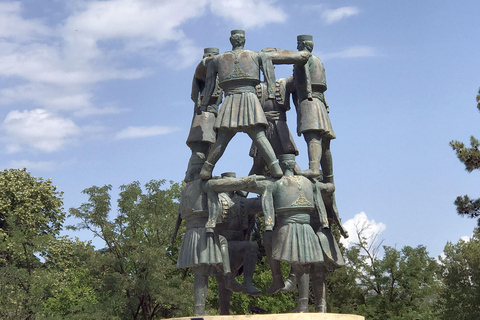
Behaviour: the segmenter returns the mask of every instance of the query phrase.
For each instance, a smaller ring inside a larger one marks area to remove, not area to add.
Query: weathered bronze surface
[[[206,48],[202,60],[195,70],[191,95],[195,107],[187,144],[192,151],[185,178],[186,183],[182,194],[174,238],[183,219],[187,222],[177,265],[180,268],[192,268],[194,275],[194,315],[205,315],[205,298],[208,276],[214,275],[218,283],[221,314],[228,315],[231,291],[255,296],[263,294],[252,284],[259,245],[249,239],[257,216],[262,214],[265,222],[264,244],[273,279],[267,294],[298,289],[298,305],[294,312],[308,312],[308,297],[310,277],[315,297],[315,311],[326,313],[325,278],[327,273],[345,264],[337,242],[331,231],[331,225],[336,224],[342,236],[349,237],[341,224],[334,194],[333,168],[330,142],[335,136],[328,114],[329,110],[324,94],[327,88],[324,66],[320,59],[311,53],[313,49],[313,36],[300,34],[297,38],[297,51],[267,48],[259,52],[244,50],[245,31],[232,29],[230,40],[233,50],[220,54],[216,48]],[[247,133],[252,139],[251,155],[255,161],[248,177],[237,178],[233,172],[212,178],[213,169],[233,137],[238,131]],[[286,113],[290,108],[290,95],[297,110],[297,133],[304,136],[308,149],[309,168],[301,171],[294,158],[299,154],[286,121]],[[275,79],[274,64],[294,64],[293,75],[285,79]],[[285,281],[280,271],[280,261],[287,261],[291,266],[290,276]],[[235,280],[243,269],[243,286]],[[257,193],[259,197],[247,198],[248,192]],[[261,72],[265,81],[260,81]]]

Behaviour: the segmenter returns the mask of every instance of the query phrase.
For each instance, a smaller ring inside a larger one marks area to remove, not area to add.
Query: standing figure
[[[287,79],[283,78],[275,81],[275,99],[268,99],[267,85],[264,81],[256,86],[257,96],[259,99],[268,122],[268,127],[266,131],[266,135],[277,157],[282,154],[291,154],[298,155],[298,151],[287,124],[286,111],[290,110],[290,92],[287,86]],[[262,174],[266,164],[265,160],[258,154],[257,148],[253,142],[250,151],[250,156],[253,157],[254,162],[249,174]]]
[[[275,293],[284,287],[280,266],[280,260],[289,262],[298,282],[299,299],[296,312],[308,312],[309,275],[311,265],[324,261],[319,239],[310,225],[311,214],[315,209],[315,193],[314,186],[310,180],[302,176],[294,175],[295,164],[295,155],[286,154],[279,157],[284,174],[282,178],[267,187],[263,197],[263,202],[266,225],[266,232],[264,236],[264,242],[272,273],[273,281],[267,293]],[[274,224],[273,233],[271,231]]]
[[[217,217],[221,220],[216,223],[215,230],[218,234],[226,238],[228,244],[231,270],[234,276],[238,276],[242,268],[244,277],[243,288],[243,293],[254,296],[262,294],[253,284],[253,276],[257,259],[258,249],[257,243],[249,240],[253,228],[255,223],[255,215],[262,213],[262,206],[260,198],[246,198],[246,194],[240,191],[232,191],[229,187],[233,185],[235,189],[239,188],[238,183],[235,183],[236,177],[234,172],[222,173],[222,179],[210,179],[207,186],[218,191],[225,190],[218,194],[219,208],[221,212]],[[229,308],[231,291],[226,289],[224,284],[225,280],[222,274],[216,275],[218,285],[219,295],[220,314],[224,315],[229,314]],[[228,183],[233,183],[228,187],[226,187]]]
[[[198,175],[203,161],[197,159],[192,161],[193,181],[186,184],[182,191],[177,222],[171,241],[176,237],[182,219],[186,220],[186,230],[179,253],[177,264],[177,268],[192,268],[194,275],[194,315],[205,315],[205,301],[207,290],[208,276],[213,273],[214,267],[221,269],[225,280],[225,287],[235,292],[243,292],[243,287],[236,280],[230,269],[230,261],[228,251],[228,244],[225,237],[219,235],[215,232],[207,232],[205,225],[209,217],[206,181],[199,179]]]
[[[319,178],[314,181],[315,199],[315,205],[316,209],[312,214],[310,223],[320,242],[322,250],[323,258],[322,262],[312,264],[310,272],[312,276],[311,280],[315,299],[315,311],[323,313],[327,312],[326,297],[326,290],[325,281],[327,273],[344,266],[345,262],[337,242],[334,237],[331,231],[332,224],[336,224],[339,229],[342,236],[348,239],[348,233],[343,227],[339,218],[333,194],[336,187],[331,183],[322,183]],[[285,282],[285,287],[280,291],[284,292],[293,290],[297,282],[292,269],[289,276]]]
[[[204,49],[204,53],[202,61],[197,65],[192,82],[191,98],[194,103],[194,112],[189,134],[186,143],[192,151],[185,178],[185,183],[193,180],[192,166],[191,163],[193,159],[200,159],[205,160],[209,149],[216,139],[216,133],[213,127],[215,122],[216,116],[218,112],[218,107],[222,100],[222,91],[217,85],[213,93],[210,98],[204,111],[200,110],[201,100],[204,94],[207,71],[207,65],[212,56],[219,55],[219,49],[211,47]]]
[[[267,83],[271,85],[274,78],[273,69],[273,63],[305,63],[311,54],[307,52],[297,52],[282,50],[277,50],[270,52],[257,52],[244,50],[245,34],[244,30],[232,30],[230,40],[232,47],[232,51],[215,56],[208,65],[207,80],[205,95],[202,101],[202,109],[206,106],[214,90],[218,74],[218,84],[224,91],[225,98],[217,116],[214,128],[217,130],[217,140],[211,148],[209,154],[200,174],[201,179],[210,179],[214,166],[223,154],[228,144],[235,134],[240,131],[247,133],[256,145],[260,153],[267,163],[273,177],[280,177],[283,173],[276,158],[274,151],[265,134],[265,130],[268,124],[260,103],[255,93],[255,86],[260,83],[260,71],[263,70]]]
[[[301,66],[297,65],[294,66],[293,77],[295,88],[294,97],[294,101],[297,111],[297,132],[299,136],[303,134],[307,144],[309,163],[309,169],[304,171],[302,175],[311,178],[320,176],[320,163],[323,171],[324,181],[333,183],[333,168],[332,157],[330,149],[330,141],[336,137],[332,127],[328,113],[329,112],[324,93],[327,89],[324,65],[317,56],[312,55],[306,64]],[[310,35],[299,35],[297,38],[297,49],[302,52],[312,53],[313,49],[313,37]]]

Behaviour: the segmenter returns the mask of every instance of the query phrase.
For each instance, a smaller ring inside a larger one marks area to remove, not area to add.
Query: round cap
[[[235,30],[231,30],[231,35],[240,34],[245,35],[245,31],[240,29],[233,29]]]
[[[221,174],[221,177],[224,178],[236,178],[236,173],[234,172],[225,172]]]
[[[204,54],[212,53],[217,54],[219,53],[219,49],[215,47],[206,47],[208,48],[204,48]]]
[[[305,34],[303,35],[298,35],[297,37],[297,41],[313,41],[313,37],[314,36]]]

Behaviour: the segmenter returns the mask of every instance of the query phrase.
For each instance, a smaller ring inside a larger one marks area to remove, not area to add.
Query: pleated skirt
[[[197,228],[192,228],[187,230],[184,236],[180,250],[176,268],[187,268],[202,265],[211,265],[213,266],[222,264],[222,260],[220,248],[220,243],[218,234],[214,233],[213,236],[207,236],[206,228],[202,227]]]
[[[238,93],[226,95],[218,113],[215,125],[215,129],[235,129],[240,131],[245,127],[250,127],[256,125],[262,125],[267,126],[268,124],[262,108],[256,94],[249,92],[245,92],[243,93]]]
[[[312,263],[323,262],[323,255],[319,240],[312,227],[308,224],[293,223],[289,223],[280,226],[274,230],[272,245],[272,259],[281,260],[291,263],[307,264]]]
[[[297,132],[299,136],[303,133],[307,131],[319,131],[331,140],[336,138],[325,104],[319,99],[315,98],[312,100],[306,99],[300,102],[297,108]]]
[[[325,263],[328,269],[334,269],[339,268],[345,265],[345,262],[337,242],[334,237],[330,230],[330,229],[319,228],[316,233],[320,241]]]

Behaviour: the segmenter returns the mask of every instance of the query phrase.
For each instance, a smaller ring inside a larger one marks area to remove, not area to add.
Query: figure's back
[[[273,195],[274,201],[275,212],[281,212],[285,210],[302,209],[310,210],[314,208],[314,198],[312,184],[308,179],[302,176],[295,175],[293,176],[284,176],[275,183],[275,190]]]
[[[321,61],[316,55],[312,55],[309,59],[307,63],[310,74],[310,80],[312,87],[317,89],[323,92],[327,89],[325,71],[324,65]],[[296,88],[307,85],[307,83],[304,66],[297,66],[297,64],[294,68],[294,80]]]
[[[181,196],[180,206],[180,210],[182,219],[189,219],[192,215],[196,215],[200,213],[205,213],[208,217],[208,205],[207,196],[203,189],[204,185],[204,180],[198,179],[192,182],[188,183],[184,189]]]
[[[218,77],[220,86],[223,88],[245,81],[248,83],[251,82],[254,86],[260,82],[260,69],[258,53],[253,51],[245,50],[234,50],[222,54],[216,57],[215,58],[217,66]]]

